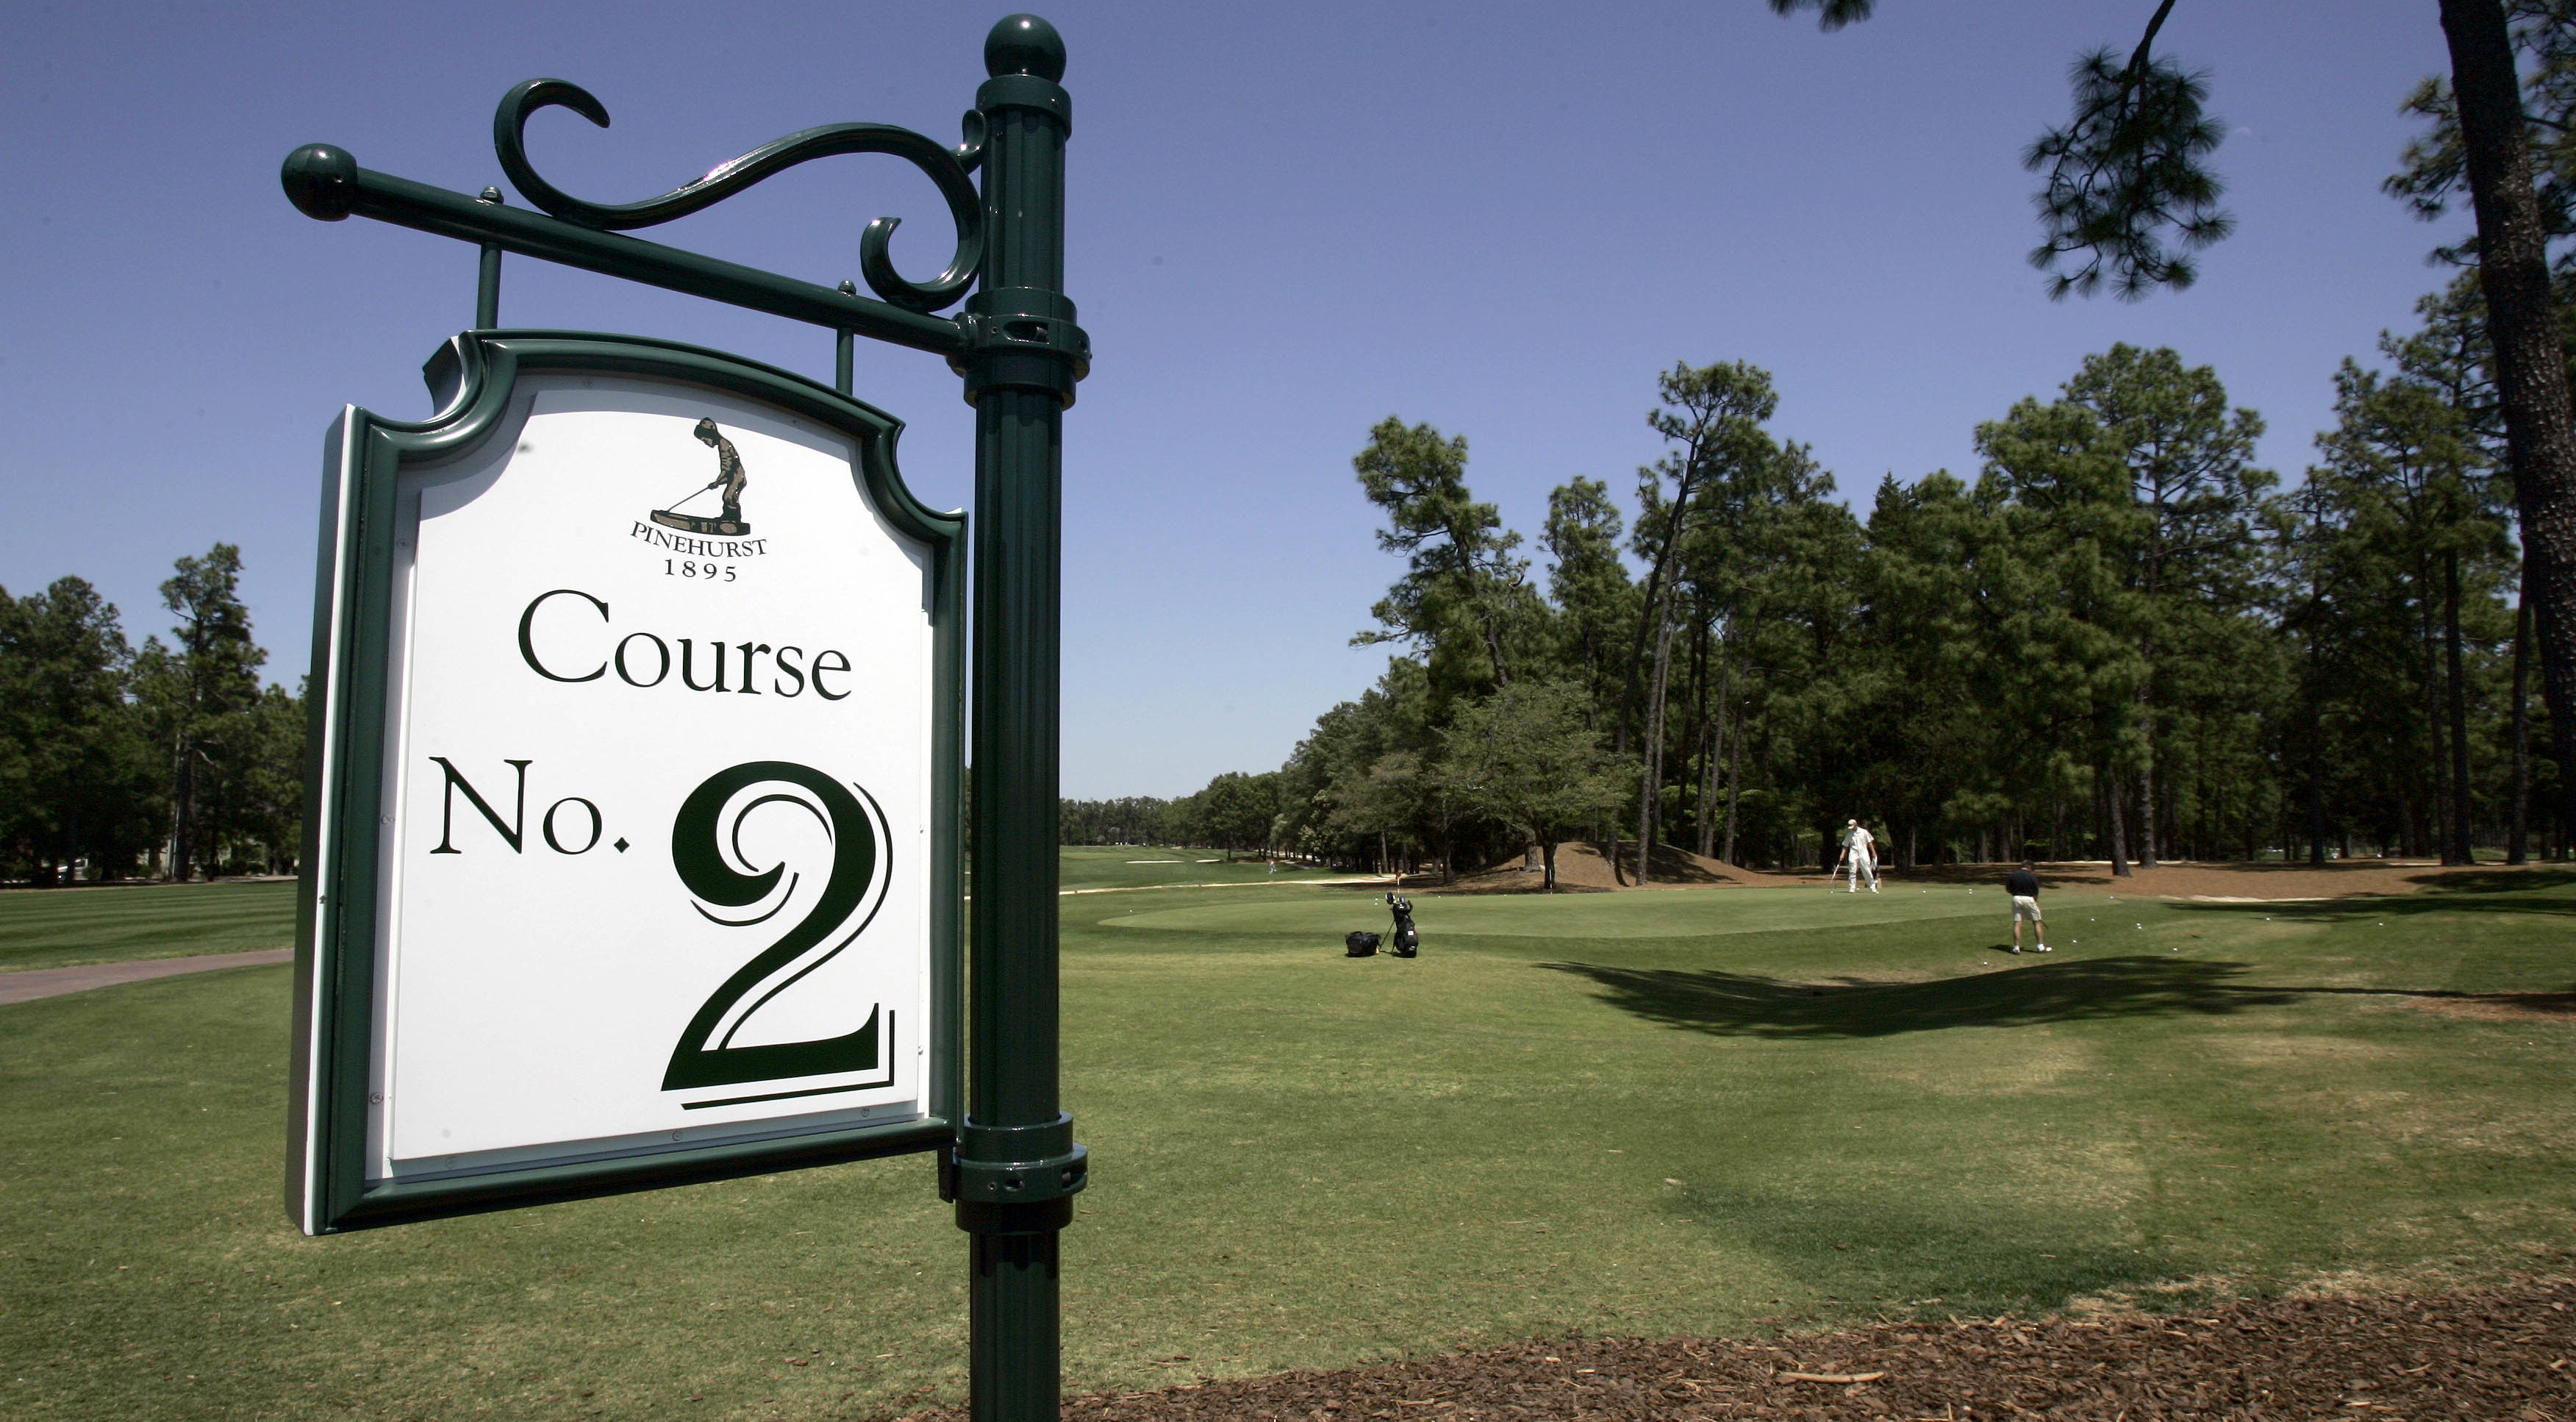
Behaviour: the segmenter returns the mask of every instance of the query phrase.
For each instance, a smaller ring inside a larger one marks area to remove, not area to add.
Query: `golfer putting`
[[[2035,951],[2045,953],[2053,951],[2045,942],[2044,923],[2037,898],[2040,888],[2033,862],[2027,859],[2008,876],[2006,888],[2011,899],[2013,941],[2010,952],[2021,953],[2021,923],[2026,918],[2032,923]]]
[[[718,459],[718,476],[708,484],[679,500],[672,508],[651,510],[650,517],[655,523],[704,535],[739,536],[750,532],[750,525],[742,519],[741,495],[748,482],[742,462],[733,443],[724,437],[712,418],[700,418],[692,430],[695,438],[715,451]],[[714,518],[678,513],[677,507],[706,492],[721,490],[721,514]]]
[[[1859,825],[1856,819],[1850,819],[1842,839],[1842,867],[1848,871],[1849,892],[1856,894],[1864,875],[1873,894],[1880,892],[1875,868],[1874,840],[1869,831]]]

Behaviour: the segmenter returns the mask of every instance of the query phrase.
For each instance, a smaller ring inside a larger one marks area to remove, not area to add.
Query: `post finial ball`
[[[356,195],[357,163],[348,152],[330,145],[312,143],[290,153],[281,168],[281,185],[292,204],[311,218],[336,222],[350,216]]]
[[[988,75],[996,77],[1016,74],[1033,76],[1052,82],[1061,81],[1065,64],[1065,49],[1061,37],[1050,23],[1034,14],[1012,14],[997,23],[987,37],[984,54]]]

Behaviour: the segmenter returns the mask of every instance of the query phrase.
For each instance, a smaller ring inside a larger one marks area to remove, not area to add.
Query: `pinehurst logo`
[[[749,481],[735,446],[724,437],[711,417],[701,417],[692,430],[693,437],[716,452],[717,477],[666,508],[650,510],[649,521],[635,521],[630,536],[687,558],[737,559],[765,554],[765,539],[746,538],[752,528],[742,514],[742,495]],[[704,494],[720,492],[720,514],[682,513],[679,508]]]

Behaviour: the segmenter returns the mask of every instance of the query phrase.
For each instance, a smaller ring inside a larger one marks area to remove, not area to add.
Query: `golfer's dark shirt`
[[[2035,897],[2041,889],[2035,874],[2028,870],[2016,870],[2008,877],[2007,885],[2008,892],[2013,895]]]

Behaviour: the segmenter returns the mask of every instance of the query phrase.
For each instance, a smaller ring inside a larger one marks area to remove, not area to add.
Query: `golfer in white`
[[[1843,853],[1849,876],[1849,892],[1856,894],[1863,876],[1867,878],[1871,892],[1876,895],[1879,889],[1875,866],[1874,841],[1869,831],[1853,819],[1847,821],[1847,829],[1842,839]]]

